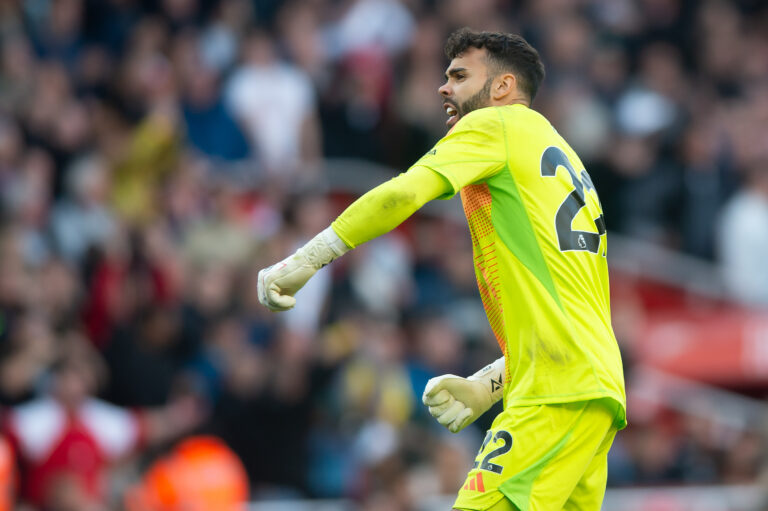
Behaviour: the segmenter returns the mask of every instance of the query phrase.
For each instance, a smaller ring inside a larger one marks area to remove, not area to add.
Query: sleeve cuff
[[[347,236],[344,235],[340,228],[336,219],[330,227],[333,231],[338,237],[350,250],[356,248],[355,244],[350,241]]]

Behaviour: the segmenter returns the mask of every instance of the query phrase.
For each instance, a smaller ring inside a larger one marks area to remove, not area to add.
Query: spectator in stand
[[[321,91],[328,87],[333,86],[331,79],[332,64],[330,60],[329,49],[324,40],[324,28],[321,24],[323,14],[321,5],[308,2],[284,2],[281,10],[278,15],[277,22],[280,34],[280,38],[285,46],[285,50],[291,61],[309,75],[315,87]]]
[[[215,437],[198,436],[187,439],[180,444],[167,456],[155,462],[146,473],[141,482],[129,490],[125,497],[125,506],[128,511],[208,511],[242,511],[249,494],[247,477],[241,463],[236,454]]]
[[[403,134],[398,131],[397,119],[391,115],[391,101],[393,89],[393,65],[381,48],[373,47],[363,49],[347,54],[335,69],[334,86],[327,89],[321,108],[321,115],[324,137],[324,154],[329,157],[372,158],[379,161],[391,164],[393,155],[397,155],[400,149],[395,142]]]
[[[85,4],[84,0],[63,0],[51,4],[49,9],[35,13],[43,15],[38,19],[34,19],[30,30],[37,53],[43,58],[59,60],[65,65],[70,68],[74,67],[77,56],[81,49],[83,40],[82,23]]]
[[[66,261],[76,264],[82,263],[86,254],[89,250],[103,247],[109,239],[113,237],[117,228],[115,216],[107,203],[109,191],[109,170],[104,159],[92,154],[77,161],[67,169],[67,195],[53,207],[50,217],[51,228],[58,252]]]
[[[24,468],[22,475],[22,495],[29,503],[53,511],[97,511],[107,509],[108,471],[111,464],[133,452],[142,445],[150,445],[165,441],[189,430],[201,421],[201,413],[194,402],[185,400],[172,401],[163,407],[141,411],[128,411],[92,397],[105,375],[103,364],[96,353],[84,341],[72,336],[55,365],[48,391],[41,397],[9,410],[4,429]]]
[[[224,104],[220,88],[221,77],[213,66],[205,61],[201,46],[202,42],[195,32],[185,32],[176,37],[174,52],[176,70],[180,77],[182,97],[182,113],[186,127],[186,133],[189,144],[207,156],[227,160],[238,160],[246,158],[249,154],[248,144],[240,128]]]
[[[47,218],[50,205],[50,193],[53,170],[53,162],[48,153],[41,149],[30,149],[22,156],[19,169],[13,174],[11,183],[2,191],[6,205],[6,211],[20,242],[21,253],[25,264],[34,267],[39,267],[48,261],[51,255],[51,249],[46,230]]]
[[[19,104],[25,104],[34,88],[34,73],[35,69],[30,41],[20,33],[14,33],[4,38],[0,56],[0,112],[5,113],[10,112],[17,108]]]
[[[734,297],[746,304],[763,308],[768,307],[768,266],[765,262],[768,251],[768,157],[756,161],[746,171],[746,187],[741,190],[727,203],[722,212],[718,226],[717,246],[726,285]]]
[[[5,356],[0,364],[0,402],[5,405],[13,405],[21,403],[34,397],[46,378],[48,369],[57,356],[57,349],[55,336],[50,326],[42,314],[34,312],[25,312],[13,320],[8,329],[8,338],[5,344]]]
[[[302,70],[279,58],[273,38],[261,29],[250,33],[243,44],[242,64],[233,74],[225,88],[225,99],[236,119],[242,123],[254,151],[258,152],[260,161],[265,171],[272,179],[286,183],[292,179],[307,180],[316,172],[320,153],[320,135],[316,114],[315,95],[310,78]]]
[[[412,15],[408,9],[398,1],[388,0],[356,0],[348,4],[337,22],[330,27],[330,36],[331,40],[328,44],[333,56],[338,58],[364,50],[374,48],[382,50],[389,55],[396,55],[405,49],[409,43],[412,36],[414,23]]]
[[[708,118],[694,119],[689,128],[682,136],[681,150],[682,172],[682,199],[680,220],[681,248],[687,252],[703,259],[713,260],[715,256],[715,226],[726,197],[733,193],[736,183],[736,179],[715,129],[716,121]]]

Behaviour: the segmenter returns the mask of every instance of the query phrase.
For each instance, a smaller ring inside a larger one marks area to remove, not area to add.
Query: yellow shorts
[[[607,455],[616,433],[613,410],[599,400],[572,403],[508,408],[498,415],[487,433],[473,465],[454,505],[455,509],[477,511],[557,511],[562,510],[599,511],[604,497],[607,473]]]

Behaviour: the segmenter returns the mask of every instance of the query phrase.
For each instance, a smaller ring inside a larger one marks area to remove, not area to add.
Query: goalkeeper
[[[502,397],[504,406],[487,433],[463,487],[459,491],[454,509],[484,511],[599,510],[605,491],[608,452],[617,431],[626,425],[624,384],[620,354],[611,325],[604,217],[595,188],[577,155],[542,115],[529,108],[545,72],[536,51],[522,38],[513,34],[477,32],[465,28],[450,35],[445,48],[450,61],[445,84],[439,88],[450,131],[406,172],[366,193],[349,207],[328,227],[293,255],[259,273],[259,300],[274,312],[294,307],[296,292],[322,267],[351,249],[393,229],[430,200],[448,198],[460,193],[472,240],[477,281],[486,314],[503,356],[468,379],[447,374],[430,380],[422,398],[433,416],[453,433],[462,430]]]

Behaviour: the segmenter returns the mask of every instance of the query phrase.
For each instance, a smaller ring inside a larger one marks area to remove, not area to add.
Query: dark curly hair
[[[495,32],[478,32],[466,27],[453,32],[448,38],[445,45],[445,54],[450,60],[458,57],[471,47],[480,49],[485,48],[488,54],[488,60],[491,67],[495,68],[495,72],[512,72],[518,80],[518,87],[532,101],[545,74],[545,70],[538,53],[525,39],[518,35],[514,34]]]

